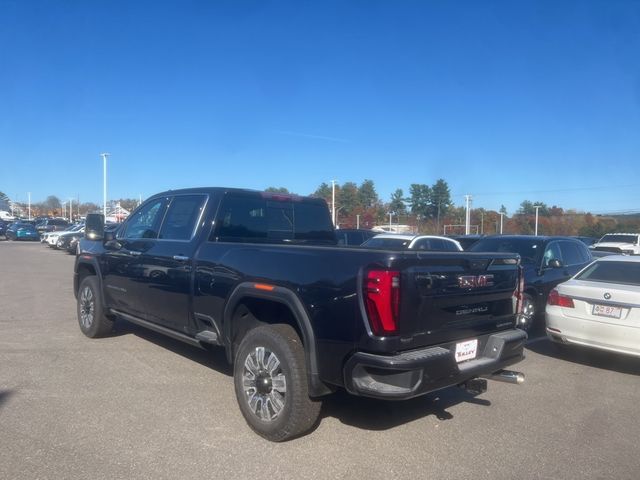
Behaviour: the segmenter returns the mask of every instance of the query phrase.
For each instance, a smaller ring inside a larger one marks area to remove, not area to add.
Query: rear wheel
[[[95,276],[87,276],[81,282],[78,293],[77,308],[77,313],[79,325],[81,330],[87,337],[94,338],[105,336],[109,334],[113,327],[113,322],[105,316],[102,303],[98,281]]]
[[[309,398],[304,350],[299,337],[291,326],[283,324],[256,327],[249,331],[242,340],[235,359],[234,372],[234,383],[237,400],[241,411],[249,426],[258,434],[271,441],[284,441],[300,435],[311,429],[320,414],[321,402]]]

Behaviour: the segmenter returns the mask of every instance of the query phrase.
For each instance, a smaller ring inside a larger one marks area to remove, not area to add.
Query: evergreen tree
[[[410,197],[409,201],[411,205],[411,213],[424,217],[428,217],[431,195],[430,186],[423,184],[411,184],[410,189]]]
[[[358,192],[359,203],[363,208],[367,209],[372,207],[376,205],[379,201],[379,199],[373,181],[365,179],[360,186]]]
[[[389,204],[389,211],[396,215],[401,215],[406,214],[406,208],[404,195],[402,189],[397,189],[391,196],[391,200]]]

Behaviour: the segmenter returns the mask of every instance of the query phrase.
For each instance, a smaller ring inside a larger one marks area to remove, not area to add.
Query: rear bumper
[[[352,394],[377,398],[403,400],[411,398],[447,387],[460,384],[476,377],[488,375],[520,361],[525,357],[523,351],[527,336],[523,330],[513,329],[497,333],[478,337],[478,353],[475,359],[457,363],[454,357],[456,342],[439,345],[389,356],[360,352],[353,354],[346,363],[344,369],[345,388]]]
[[[558,343],[571,344],[640,357],[640,326],[626,324],[617,324],[613,321],[608,321],[594,317],[590,318],[582,318],[570,317],[563,315],[561,307],[548,306],[546,316],[546,333],[550,340]]]

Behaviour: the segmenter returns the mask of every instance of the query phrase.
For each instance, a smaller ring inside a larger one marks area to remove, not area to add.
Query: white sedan
[[[447,237],[427,235],[415,235],[391,234],[379,234],[365,241],[361,246],[363,247],[394,250],[418,250],[441,251],[463,251],[463,249],[458,241]]]
[[[546,309],[546,333],[551,340],[563,344],[576,344],[640,357],[640,257],[615,255],[599,258],[569,280],[557,286],[549,294]]]

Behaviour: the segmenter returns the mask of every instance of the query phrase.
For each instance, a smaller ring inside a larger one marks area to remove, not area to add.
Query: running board
[[[111,313],[125,320],[138,325],[165,335],[184,342],[193,346],[203,348],[201,342],[187,335],[156,324],[139,318],[119,311],[114,309],[110,309]]]

